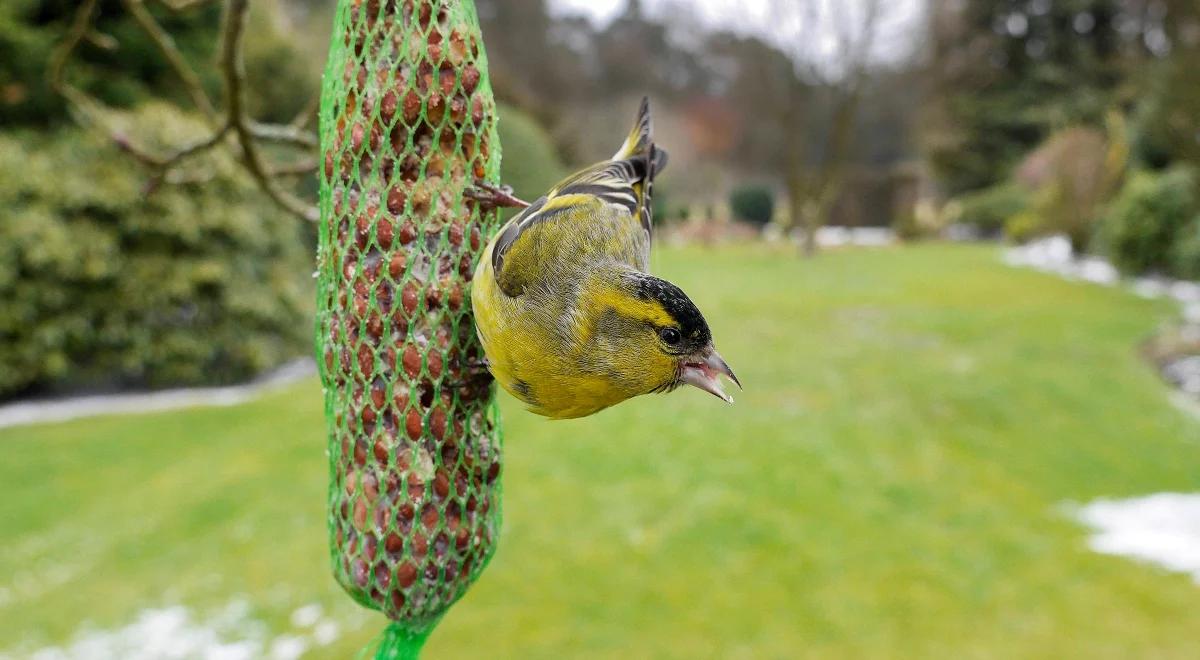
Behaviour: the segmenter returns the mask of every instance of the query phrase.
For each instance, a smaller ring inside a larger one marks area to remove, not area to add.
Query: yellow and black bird
[[[688,383],[732,403],[719,384],[721,374],[741,385],[714,346],[710,329],[698,308],[678,286],[648,274],[652,228],[651,193],[654,176],[666,165],[667,153],[653,143],[648,99],[643,99],[634,128],[614,157],[569,176],[511,220],[492,238],[475,271],[472,300],[477,326],[491,373],[508,392],[525,402],[532,412],[553,418],[583,417],[640,394],[669,391]]]

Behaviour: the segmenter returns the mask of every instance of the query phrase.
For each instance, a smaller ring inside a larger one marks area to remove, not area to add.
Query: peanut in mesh
[[[433,0],[368,0],[354,3],[340,19],[342,51],[333,53],[335,79],[326,81],[323,195],[326,207],[321,239],[323,286],[320,312],[323,376],[332,415],[330,517],[335,578],[357,601],[415,627],[434,619],[465,591],[493,553],[499,522],[500,443],[491,405],[491,386],[474,377],[470,366],[482,360],[468,304],[468,286],[485,237],[496,223],[496,215],[462,194],[475,180],[496,175],[494,147],[495,106],[488,86],[477,21],[462,3]]]

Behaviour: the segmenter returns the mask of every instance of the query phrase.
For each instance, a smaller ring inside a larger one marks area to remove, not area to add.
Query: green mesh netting
[[[318,288],[318,343],[328,426],[331,481],[328,497],[333,572],[338,582],[362,605],[383,611],[392,621],[378,657],[411,657],[436,622],[480,574],[494,551],[500,523],[500,437],[491,386],[471,369],[483,359],[470,311],[469,287],[474,265],[499,218],[463,193],[477,179],[496,180],[501,150],[495,136],[496,112],[475,8],[469,0],[339,0],[320,114],[322,156]]]

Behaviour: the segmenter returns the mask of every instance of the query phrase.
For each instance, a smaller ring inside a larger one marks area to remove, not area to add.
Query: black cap
[[[678,324],[682,338],[680,345],[681,352],[693,352],[709,344],[711,340],[711,333],[706,321],[697,307],[679,287],[663,279],[639,273],[634,278],[634,292],[640,299],[657,301],[674,320]]]

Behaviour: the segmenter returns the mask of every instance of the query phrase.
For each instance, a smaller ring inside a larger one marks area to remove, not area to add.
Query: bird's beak
[[[740,383],[729,366],[711,345],[700,351],[684,358],[681,367],[680,381],[687,383],[722,399],[728,403],[733,403],[732,397],[725,393],[720,382],[720,375],[726,376],[736,384],[741,389]]]

